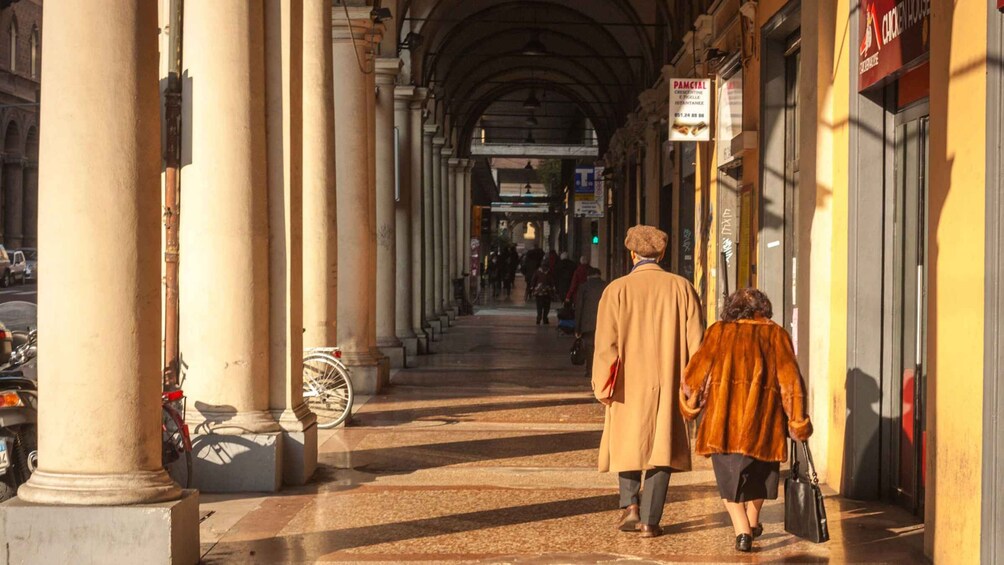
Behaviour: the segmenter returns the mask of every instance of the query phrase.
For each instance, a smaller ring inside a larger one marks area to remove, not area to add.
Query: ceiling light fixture
[[[526,120],[526,124],[530,126],[537,126],[539,123],[532,112],[531,113]]]
[[[531,89],[529,94],[527,98],[523,101],[523,108],[530,110],[535,110],[540,108],[540,102],[537,98],[533,89]]]
[[[530,182],[526,183],[524,187],[526,192],[525,193],[526,195],[530,195],[532,194],[531,191],[532,187],[530,183],[528,183]]]
[[[524,141],[524,143],[529,144],[535,144],[536,142],[533,136],[532,131],[528,130],[528,133]]]
[[[530,163],[529,159],[524,167],[524,170],[533,170],[533,168],[531,162]]]
[[[536,57],[550,55],[545,45],[539,40],[539,31],[534,31],[530,40],[525,44],[521,50],[522,55],[527,56],[532,56]]]

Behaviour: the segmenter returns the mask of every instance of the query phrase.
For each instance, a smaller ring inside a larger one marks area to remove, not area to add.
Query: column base
[[[406,359],[406,350],[404,345],[390,346],[380,346],[379,349],[382,354],[388,359],[388,365],[390,369],[399,369],[405,367]]]
[[[51,504],[56,505],[100,505],[109,506],[135,504],[150,504],[174,500],[181,496],[181,490],[162,468],[152,471],[138,471],[127,473],[84,474],[62,473],[54,473],[41,470],[34,472],[28,482],[19,488],[18,495],[25,502],[41,505]]]
[[[444,331],[452,325],[449,317],[446,313],[440,317],[440,324]]]
[[[5,550],[0,553],[0,565],[15,563],[64,563],[69,560],[75,563],[142,563],[146,565],[195,565],[200,561],[199,492],[194,490],[185,490],[180,500],[150,504],[117,506],[76,506],[35,504],[16,498],[0,505],[0,534],[5,543]]]
[[[318,459],[317,419],[304,402],[296,410],[272,412],[282,430],[282,482],[286,485],[298,486],[306,483],[316,470]]]
[[[408,336],[401,338],[401,340],[405,350],[405,362],[404,367],[408,367],[408,362],[416,357],[419,351],[418,342],[419,341],[417,336]]]
[[[282,464],[285,455],[283,449],[283,431],[233,434],[199,433],[196,426],[192,434],[192,447],[194,459],[192,486],[203,492],[212,493],[256,492],[277,492],[282,484]]]
[[[442,326],[440,321],[438,317],[433,318],[429,318],[427,322],[429,325],[430,332],[429,339],[432,341],[438,341],[442,333]]]
[[[377,394],[389,382],[390,360],[375,349],[373,353],[355,353],[343,352],[342,362],[351,370],[353,389],[356,394]]]
[[[417,353],[420,355],[424,355],[429,353],[429,338],[424,332],[419,334],[417,338]]]
[[[459,309],[455,307],[454,307],[447,310],[447,315],[449,319],[451,322],[455,321],[459,314]]]

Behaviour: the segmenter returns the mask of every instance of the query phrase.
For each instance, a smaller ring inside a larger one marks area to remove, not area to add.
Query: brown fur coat
[[[694,420],[702,410],[706,412],[698,430],[695,450],[698,454],[739,453],[764,461],[785,461],[787,457],[787,435],[802,441],[812,435],[812,426],[805,408],[805,388],[789,336],[781,327],[766,318],[716,323],[706,332],[702,346],[687,365],[680,393],[680,404],[685,419]]]

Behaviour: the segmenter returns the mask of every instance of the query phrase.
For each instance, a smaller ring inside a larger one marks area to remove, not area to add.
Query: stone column
[[[351,20],[346,21],[343,9],[333,8],[333,65],[334,85],[337,208],[338,240],[337,333],[338,343],[343,352],[343,359],[352,370],[357,393],[374,394],[387,378],[386,359],[375,350],[376,265],[375,210],[371,204],[372,161],[370,155],[372,135],[369,122],[369,109],[373,94],[372,83],[359,65],[372,70],[373,61],[369,54],[368,33],[373,27],[368,8],[349,8]]]
[[[303,397],[303,268],[302,264],[303,124],[303,63],[304,5],[302,0],[267,0],[265,40],[266,72],[266,120],[268,163],[269,256],[270,409],[283,431],[283,480],[286,484],[301,485],[307,482],[317,466],[317,434],[316,417],[308,408]]]
[[[473,210],[472,212],[473,194],[472,174],[475,164],[474,159],[469,159],[468,164],[465,170],[464,183],[464,235],[463,242],[464,250],[462,255],[463,259],[463,267],[469,274],[471,260],[472,222]],[[471,282],[469,276],[465,285],[465,297],[469,303],[471,299],[470,290]]]
[[[39,312],[39,331],[45,343],[45,362],[39,365],[38,468],[13,500],[0,507],[0,537],[5,541],[4,558],[26,563],[66,562],[68,556],[79,562],[193,563],[199,560],[198,493],[181,490],[161,467],[160,260],[160,133],[158,81],[157,4],[127,0],[97,0],[84,4],[51,4],[43,9],[48,36],[42,73],[48,87],[42,120],[54,126],[41,131],[40,152],[45,168],[39,197],[46,212],[40,226],[41,243],[51,262],[39,282],[46,300]],[[82,253],[81,241],[99,243]]]
[[[466,186],[465,182],[468,169],[469,159],[458,159],[458,165],[455,172],[455,202],[453,210],[455,229],[454,240],[455,276],[460,279],[467,271],[464,260],[466,249],[464,224],[465,216],[465,200]]]
[[[452,285],[453,280],[458,277],[457,244],[458,223],[456,213],[458,209],[457,202],[457,193],[460,188],[458,181],[458,172],[462,169],[459,159],[454,157],[449,159],[448,166],[449,173],[447,187],[447,213],[446,217],[448,229],[448,258],[449,286],[448,303],[452,309],[455,304]]]
[[[407,268],[398,269],[397,260],[396,191],[397,187],[395,123],[395,80],[401,68],[401,60],[396,58],[379,58],[376,62],[375,78],[377,95],[375,100],[376,206],[377,278],[376,323],[377,346],[389,360],[391,368],[403,368],[406,363],[406,353],[404,345],[397,335],[397,280],[401,274],[407,275]]]
[[[24,247],[33,248],[37,247],[38,205],[38,161],[27,161],[24,166],[23,185],[24,202],[23,213],[23,239],[22,244]]]
[[[331,32],[332,28],[331,4],[326,0],[304,0],[303,103],[303,115],[307,117],[303,123],[303,318],[305,347],[331,347],[337,345],[337,215],[335,177],[335,135]]]
[[[453,214],[450,204],[452,200],[451,193],[455,184],[455,178],[451,171],[449,162],[453,154],[453,148],[445,145],[441,150],[441,200],[440,204],[441,216],[441,221],[443,225],[443,237],[440,242],[443,259],[442,270],[443,274],[442,289],[444,322],[451,326],[456,316],[453,305],[452,292],[452,273],[450,269],[452,253],[451,234],[450,226],[453,222]]]
[[[422,111],[427,93],[426,88],[416,88],[414,96],[409,108],[410,114],[410,146],[408,150],[410,154],[411,230],[412,292],[412,302],[411,323],[418,340],[419,353],[429,353],[428,345],[429,335],[426,331],[427,325],[423,305],[425,289],[423,251],[424,253],[423,182],[423,118]]]
[[[5,205],[6,209],[3,235],[5,247],[9,250],[21,248],[23,233],[23,208],[24,204],[23,183],[23,159],[19,154],[5,157],[3,170],[4,176],[3,181]]]
[[[444,295],[443,291],[445,274],[444,269],[444,258],[443,243],[445,238],[444,230],[443,185],[445,164],[442,158],[445,141],[445,137],[437,137],[433,139],[432,190],[433,222],[433,248],[432,252],[433,262],[434,285],[433,290],[434,312],[435,317],[440,320],[441,331],[445,331],[449,326],[444,307]]]
[[[415,290],[412,273],[414,267],[412,259],[412,212],[411,151],[412,129],[410,106],[415,94],[415,88],[411,86],[396,86],[394,92],[394,123],[397,136],[395,143],[396,164],[394,173],[397,186],[397,198],[394,205],[396,242],[395,311],[395,333],[404,345],[406,357],[413,359],[418,353],[418,339],[412,323],[412,307]]]
[[[435,196],[434,184],[435,176],[434,172],[437,168],[435,155],[438,149],[434,143],[435,135],[438,131],[438,125],[430,124],[423,127],[423,181],[422,185],[423,203],[423,288],[425,319],[432,333],[431,339],[436,340],[443,331],[435,303],[436,288],[435,265]]]
[[[195,485],[201,490],[216,492],[275,491],[281,485],[282,433],[270,411],[269,331],[264,325],[269,318],[269,202],[267,172],[263,5],[226,2],[195,2],[185,7],[183,138],[192,141],[183,148],[181,179],[184,220],[180,225],[179,244],[185,255],[179,266],[181,380],[189,397],[187,417],[193,432],[193,448],[197,456],[194,472]]]

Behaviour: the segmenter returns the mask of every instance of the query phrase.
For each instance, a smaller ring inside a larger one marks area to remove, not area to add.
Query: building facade
[[[818,426],[810,444],[828,484],[845,497],[896,501],[926,522],[926,551],[937,562],[995,562],[1002,555],[1002,483],[997,469],[1004,451],[998,423],[1002,407],[999,335],[1001,111],[1001,14],[994,2],[804,2],[797,0],[721,0],[695,16],[692,30],[664,73],[667,78],[710,79],[713,121],[708,142],[668,142],[665,111],[640,99],[636,116],[614,134],[605,165],[615,168],[613,195],[604,228],[615,244],[634,222],[656,223],[674,235],[665,265],[692,280],[704,302],[709,323],[716,320],[726,293],[744,286],[759,286],[773,299],[775,320],[791,332],[810,391],[810,410]],[[613,276],[625,272],[626,260],[614,244],[605,264]],[[649,204],[654,193],[672,200],[668,216]],[[653,84],[663,99],[669,96],[667,82]]]
[[[39,118],[42,21],[42,0],[18,0],[14,2],[3,2],[0,11],[0,83],[0,126],[3,132],[3,173],[0,177],[0,234],[3,244],[9,249],[24,247],[32,248],[37,245]]]

